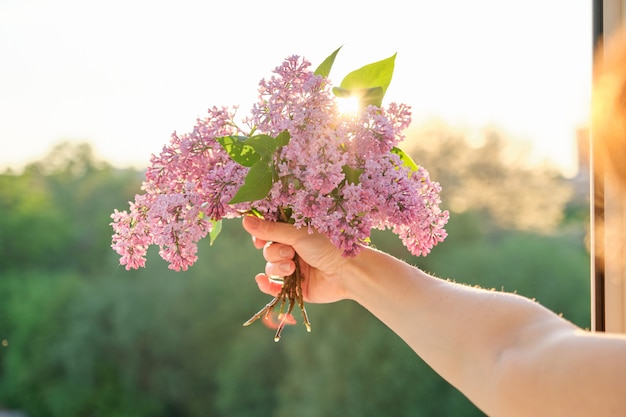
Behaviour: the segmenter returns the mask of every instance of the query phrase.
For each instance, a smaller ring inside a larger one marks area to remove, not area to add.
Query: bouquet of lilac
[[[192,132],[181,135],[175,133],[159,155],[153,155],[142,186],[143,194],[137,195],[128,212],[115,210],[111,217],[113,230],[112,247],[121,257],[120,261],[127,269],[143,267],[149,245],[159,245],[159,255],[175,270],[185,270],[197,260],[197,242],[208,235],[212,243],[220,232],[222,220],[251,214],[324,234],[347,256],[354,256],[368,243],[372,229],[392,229],[413,255],[427,255],[432,247],[445,238],[448,212],[440,209],[439,184],[432,181],[424,168],[416,165],[407,154],[397,147],[411,121],[410,107],[402,104],[382,105],[382,99],[391,80],[396,55],[365,66],[348,74],[338,87],[333,87],[328,77],[339,48],[313,72],[307,59],[292,55],[275,69],[273,77],[260,81],[258,102],[253,106],[250,116],[235,123],[235,109],[212,107],[205,118],[198,120]],[[301,308],[307,330],[310,326],[302,298],[301,274],[298,269],[292,276],[283,278],[282,292],[246,323],[268,315],[277,305],[282,319],[274,340],[280,339],[281,331],[295,304]],[[339,112],[338,97],[356,97],[361,105],[356,113]]]

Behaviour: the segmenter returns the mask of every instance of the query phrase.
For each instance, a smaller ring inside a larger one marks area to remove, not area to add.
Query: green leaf
[[[342,47],[339,47],[320,64],[317,68],[314,73],[316,75],[320,75],[324,77],[328,77],[332,68],[335,59],[338,53]]]
[[[353,91],[349,90],[339,87],[334,87],[333,86],[332,91],[335,96],[339,98],[348,98],[352,96],[353,95]]]
[[[393,153],[399,156],[404,166],[407,167],[413,172],[418,171],[419,167],[412,159],[412,158],[401,149],[396,147],[393,147],[391,151]]]
[[[210,246],[212,246],[220,233],[222,229],[222,220],[211,220],[212,226],[212,228],[210,232],[209,231]]]
[[[260,156],[253,147],[246,143],[249,138],[244,136],[225,136],[216,138],[216,139],[222,146],[233,160],[243,166],[250,167],[254,165],[260,158]]]
[[[394,69],[396,54],[390,57],[364,66],[356,70],[349,73],[342,81],[340,85],[341,89],[352,91],[368,90],[378,88],[382,88],[382,94],[376,92],[373,97],[368,99],[366,105],[372,104],[380,107],[382,104],[382,99],[391,81]]]
[[[261,212],[254,208],[251,208],[248,212],[248,214],[253,215],[256,217],[263,219],[264,218]]]
[[[289,133],[286,129],[280,133],[279,134],[275,139],[276,148],[283,147],[281,146],[286,146],[289,142],[291,138]]]
[[[272,161],[272,157],[276,149],[276,143],[275,139],[268,135],[264,134],[261,134],[250,137],[245,143],[253,148],[256,153],[260,156],[260,159],[268,163]]]
[[[230,200],[229,204],[260,200],[267,196],[272,186],[273,171],[267,162],[260,160],[251,167],[245,179],[244,183],[237,192],[234,197]]]
[[[342,166],[342,171],[344,174],[346,182],[352,184],[359,184],[360,176],[364,171],[365,170],[361,169],[353,168],[347,165]]]
[[[374,87],[366,89],[352,90],[347,90],[340,87],[333,87],[332,91],[337,97],[342,98],[356,97],[358,99],[360,108],[365,108],[369,105],[374,105],[380,108],[384,96],[384,92],[382,87]]]

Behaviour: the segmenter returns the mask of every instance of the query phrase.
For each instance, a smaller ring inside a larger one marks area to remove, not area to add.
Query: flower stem
[[[301,310],[305,327],[309,333],[311,330],[311,325],[306,310],[303,299],[302,288],[302,282],[303,276],[299,265],[298,256],[294,257],[296,265],[296,270],[290,275],[284,278],[282,287],[280,293],[242,325],[248,326],[260,318],[266,318],[279,304],[278,312],[280,317],[282,313],[282,317],[279,323],[274,339],[277,343],[279,341],[287,319],[292,312],[295,305],[297,304]],[[283,309],[287,304],[287,311],[283,314]]]
[[[311,330],[311,325],[304,304],[302,286],[303,275],[300,266],[299,257],[297,253],[293,259],[295,263],[295,270],[291,275],[284,277],[281,290],[273,299],[242,325],[248,326],[260,318],[267,318],[272,311],[279,305],[278,310],[278,314],[281,318],[273,341],[279,341],[287,319],[291,314],[296,303],[302,312],[304,324],[309,333]],[[282,217],[279,221],[288,222],[288,219],[283,209],[279,209]],[[287,310],[283,315],[283,310],[286,304]]]

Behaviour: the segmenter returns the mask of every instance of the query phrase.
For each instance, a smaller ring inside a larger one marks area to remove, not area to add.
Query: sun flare
[[[345,114],[354,114],[358,113],[360,105],[358,97],[354,96],[342,98],[337,98],[337,103],[340,113]]]

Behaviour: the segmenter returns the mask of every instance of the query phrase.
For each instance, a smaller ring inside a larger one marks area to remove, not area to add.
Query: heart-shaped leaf
[[[279,134],[275,139],[276,148],[283,147],[281,146],[286,146],[289,142],[291,138],[290,133],[286,130],[285,130],[280,133]]]
[[[359,184],[360,180],[360,175],[365,171],[362,169],[353,168],[345,164],[342,168],[342,172],[344,173],[345,179],[346,182],[352,184]]]
[[[382,94],[376,90],[371,97],[367,99],[368,103],[379,107],[382,105],[382,99],[391,81],[394,69],[396,54],[390,57],[364,66],[356,70],[349,73],[342,81],[340,85],[340,89],[356,92],[364,90],[369,90],[377,88],[382,89]]]
[[[249,138],[244,136],[233,136],[218,137],[216,139],[222,146],[233,160],[243,166],[250,167],[254,165],[260,158],[260,156],[253,147],[246,143]]]
[[[235,195],[228,203],[231,204],[260,200],[267,196],[272,186],[273,180],[273,173],[269,164],[262,160],[260,160],[251,167],[244,181],[244,184],[239,189]]]
[[[251,137],[245,141],[245,144],[251,146],[254,150],[260,157],[260,159],[268,163],[271,163],[273,155],[276,149],[276,143],[275,139],[268,135],[264,134],[260,134]]]

